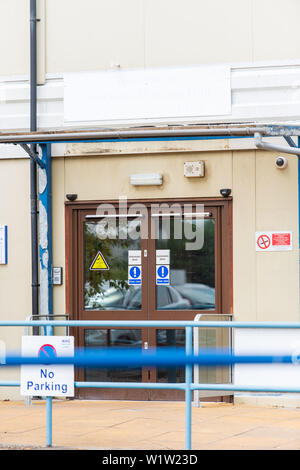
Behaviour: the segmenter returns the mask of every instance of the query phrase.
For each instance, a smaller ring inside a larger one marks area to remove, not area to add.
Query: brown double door
[[[82,320],[134,321],[143,320],[158,321],[193,320],[197,314],[231,313],[231,220],[229,200],[217,199],[202,201],[142,201],[138,204],[127,202],[126,209],[118,203],[80,203],[66,204],[67,236],[67,279],[68,307],[71,318]],[[181,328],[123,328],[113,325],[108,328],[89,328],[73,329],[77,346],[87,348],[128,348],[185,347],[185,330]],[[77,380],[91,382],[185,382],[185,368],[127,368],[114,369],[105,368],[77,370]],[[183,392],[179,391],[139,389],[98,389],[93,387],[78,389],[79,398],[139,400],[183,400]]]

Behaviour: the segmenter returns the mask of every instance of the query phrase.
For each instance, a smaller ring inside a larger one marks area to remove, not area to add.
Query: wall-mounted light
[[[154,173],[152,174],[134,174],[130,175],[130,184],[133,185],[137,186],[142,185],[162,185],[163,179],[162,174],[158,173]]]

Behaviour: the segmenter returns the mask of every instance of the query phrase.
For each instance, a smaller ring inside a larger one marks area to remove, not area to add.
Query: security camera
[[[288,163],[288,161],[286,157],[281,156],[276,159],[276,163],[275,163],[277,168],[279,169],[283,169],[287,167]]]
[[[229,197],[231,193],[231,189],[223,188],[225,189],[221,189],[220,192],[223,197]]]
[[[66,194],[66,197],[69,201],[73,202],[77,199],[78,195],[76,194]]]

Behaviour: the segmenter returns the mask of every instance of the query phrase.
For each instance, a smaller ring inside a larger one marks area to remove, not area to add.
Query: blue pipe
[[[47,447],[51,447],[52,445],[52,405],[53,405],[52,401],[52,397],[46,397],[46,443]]]
[[[300,351],[296,350],[294,354],[270,355],[235,355],[223,350],[212,351],[207,349],[198,354],[192,354],[192,343],[187,343],[186,351],[173,348],[158,348],[154,350],[141,350],[140,348],[124,349],[114,348],[93,350],[93,352],[88,351],[80,353],[76,351],[74,356],[56,357],[43,359],[43,365],[55,365],[72,364],[76,367],[103,368],[136,367],[151,367],[155,366],[164,367],[181,367],[186,366],[187,378],[188,383],[191,378],[191,369],[192,365],[206,366],[226,366],[236,364],[299,364],[300,360]],[[18,354],[16,355],[7,355],[5,358],[5,364],[1,364],[0,367],[9,367],[23,365],[37,365],[41,364],[41,359],[37,357],[22,356]],[[187,327],[188,330],[193,328]]]
[[[290,387],[264,386],[255,386],[247,385],[249,386],[226,384],[192,384],[190,386],[191,390],[214,391],[231,391],[254,392],[277,393],[300,393],[300,387]],[[184,383],[144,383],[122,382],[82,382],[77,381],[73,384],[77,388],[106,388],[119,389],[123,388],[132,389],[155,389],[178,390],[185,390],[186,387]],[[11,387],[20,387],[20,382],[14,381],[0,381],[0,386]]]
[[[185,370],[185,450],[191,450],[191,429],[192,415],[191,417],[192,409],[191,411],[192,395],[191,387],[192,381],[192,363],[186,363]],[[186,342],[186,348],[185,352],[187,356],[191,356],[193,352],[193,332],[192,327],[189,326],[185,328]]]
[[[300,249],[300,155],[298,155],[298,227],[299,247],[299,251]],[[300,148],[300,137],[298,137],[298,148]],[[300,263],[300,258],[299,260],[299,265]]]

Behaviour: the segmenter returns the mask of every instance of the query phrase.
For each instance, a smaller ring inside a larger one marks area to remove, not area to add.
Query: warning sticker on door
[[[288,251],[292,250],[292,232],[288,231],[284,231],[272,232],[267,231],[265,232],[256,232],[255,239],[256,251]]]
[[[170,285],[170,269],[169,265],[157,265],[156,268],[156,285]]]
[[[129,285],[141,285],[142,283],[142,273],[141,266],[129,266],[128,269],[128,281]]]
[[[99,251],[93,261],[90,267],[90,270],[94,271],[101,270],[109,270],[109,266],[101,252]]]

